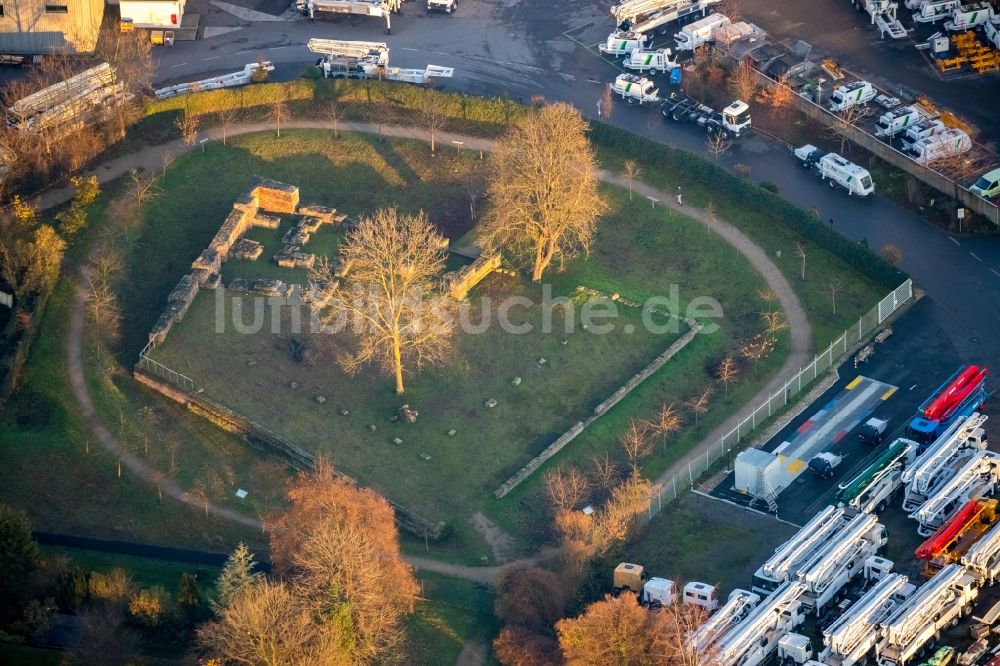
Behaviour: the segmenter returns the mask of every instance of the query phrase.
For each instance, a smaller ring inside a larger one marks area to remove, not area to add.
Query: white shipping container
[[[180,27],[185,7],[185,0],[120,0],[120,14],[123,21],[131,20],[134,27],[140,28],[163,29],[172,29]]]
[[[774,482],[781,471],[780,461],[778,457],[771,453],[754,448],[750,448],[738,454],[735,465],[735,490],[755,497],[764,496],[767,492],[769,485],[771,490],[779,491]],[[763,485],[758,487],[759,481],[763,481]]]

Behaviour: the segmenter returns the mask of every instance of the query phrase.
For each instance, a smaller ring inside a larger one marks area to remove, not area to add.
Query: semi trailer
[[[722,134],[731,138],[738,138],[750,132],[752,128],[752,121],[748,104],[738,100],[734,101],[720,112],[687,96],[674,92],[662,103],[661,112],[664,117],[679,122],[685,121],[694,123],[710,134]]]

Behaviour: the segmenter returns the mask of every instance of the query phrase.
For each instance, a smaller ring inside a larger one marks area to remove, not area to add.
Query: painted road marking
[[[917,384],[913,384],[909,389],[909,391],[911,391],[917,387],[919,385]]]
[[[851,390],[855,388],[859,384],[863,381],[863,376],[858,376],[848,384],[845,388],[845,390]]]
[[[1000,272],[997,272],[997,270],[992,268],[991,267],[991,272],[992,272],[998,277],[1000,277]]]
[[[237,55],[239,55],[253,52],[253,50],[242,50],[244,51],[238,51],[234,53]]]
[[[970,251],[969,254],[978,261],[982,263],[982,259],[975,254],[975,253]]]
[[[189,63],[184,62],[186,63],[181,63],[169,66],[171,67],[169,68],[176,68],[180,67],[185,66]]]
[[[788,473],[793,474],[797,474],[803,470],[807,466],[806,462],[800,459],[795,459],[788,465],[787,469]]]
[[[212,60],[221,58],[221,56],[211,56],[213,57],[207,57],[203,59],[205,60]]]
[[[895,393],[897,389],[897,387],[891,387],[881,398],[882,401],[885,401]]]
[[[948,236],[951,241],[957,245],[961,245],[960,244],[954,237]]]

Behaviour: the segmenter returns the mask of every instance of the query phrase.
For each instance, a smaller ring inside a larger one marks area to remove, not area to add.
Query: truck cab
[[[821,478],[832,478],[836,469],[842,461],[841,457],[831,452],[821,452],[808,461],[808,468],[815,474]]]
[[[716,587],[708,584],[699,582],[690,582],[684,586],[682,600],[685,605],[697,606],[705,609],[706,613],[711,613],[718,609],[719,603]]]
[[[743,133],[750,130],[751,126],[751,117],[749,105],[740,100],[736,100],[722,110],[722,122],[723,126],[728,133],[734,136],[739,136]]]
[[[881,419],[872,417],[861,426],[858,435],[859,440],[863,442],[878,444],[884,440],[888,427],[889,419]]]
[[[449,14],[453,13],[457,8],[458,4],[458,0],[427,0],[426,5],[426,9],[428,13],[433,12],[437,12]]]

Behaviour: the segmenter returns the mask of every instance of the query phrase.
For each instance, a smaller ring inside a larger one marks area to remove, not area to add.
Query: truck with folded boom
[[[916,457],[917,444],[907,439],[897,439],[873,462],[847,484],[840,486],[838,499],[853,509],[869,513],[880,513],[887,507],[892,496],[902,485],[903,473],[906,468],[913,463]]]
[[[822,631],[824,645],[819,655],[819,661],[830,666],[851,666],[865,662],[879,640],[879,627],[915,589],[906,576],[894,572],[880,580],[853,604],[836,620]]]

